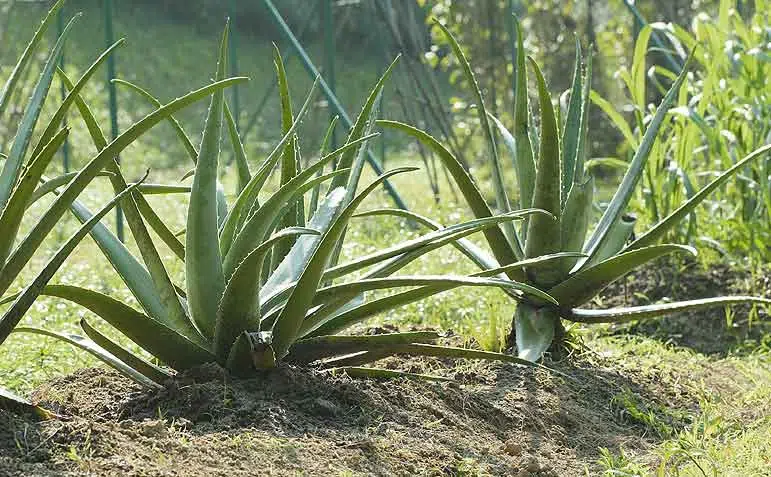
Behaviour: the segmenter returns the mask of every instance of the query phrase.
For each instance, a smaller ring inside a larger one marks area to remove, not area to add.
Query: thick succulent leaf
[[[95,242],[137,300],[146,313],[160,320],[166,319],[166,312],[148,271],[116,236],[103,223],[98,223],[93,228],[90,233]],[[71,207],[72,212],[80,222],[84,223],[92,218],[94,214],[79,201],[74,201]]]
[[[286,133],[291,128],[294,121],[290,91],[283,60],[277,47],[274,43],[273,59],[277,75],[277,81],[281,106],[281,120],[282,132]],[[280,175],[280,186],[285,185],[299,173],[297,159],[299,153],[298,135],[295,133],[292,139],[288,141],[281,156]],[[304,205],[303,201],[295,201],[288,209],[284,215],[278,228],[294,227],[303,225],[301,218],[303,217]],[[286,240],[278,244],[274,249],[271,258],[277,265],[286,255],[293,244],[293,240]]]
[[[686,217],[712,192],[726,182],[729,178],[740,170],[750,162],[760,157],[767,155],[771,150],[771,144],[766,144],[752,152],[723,173],[695,194],[675,211],[627,246],[627,250],[639,248],[654,244],[659,240],[673,227]]]
[[[243,144],[241,140],[235,120],[226,101],[224,107],[225,117],[231,144],[234,152],[236,167],[238,176],[237,189],[239,195],[242,192],[251,179],[252,176],[250,171],[246,154]]]
[[[349,170],[339,168],[330,173],[315,177],[316,172],[336,156],[333,154],[329,154],[298,174],[274,193],[255,211],[251,214],[234,240],[224,260],[225,277],[229,277],[237,264],[254,248],[265,239],[276,219],[280,218],[282,213],[296,201],[302,199],[304,193],[317,185],[333,177],[347,176]],[[352,148],[366,139],[361,139],[347,145],[347,149]]]
[[[137,291],[144,295],[137,297],[142,305],[151,315],[169,325],[194,340],[200,341],[200,334],[189,319],[172,282],[143,220],[137,203],[146,201],[143,196],[136,194],[132,200],[123,203],[123,212],[151,279],[142,283],[126,282],[132,292]],[[92,236],[105,254],[117,255],[108,257],[113,265],[133,267],[128,269],[116,269],[124,280],[143,275],[144,270],[133,270],[135,260],[125,248],[119,240],[109,236],[106,227],[96,228]],[[85,123],[95,147],[99,152],[108,146],[106,138],[89,107],[80,95],[76,95],[75,100],[82,119]],[[106,168],[112,173],[109,177],[114,191],[118,193],[127,187],[127,183],[116,160],[107,161]],[[71,83],[65,74],[60,71],[59,76],[65,87],[72,89]],[[161,302],[161,309],[157,309],[154,302],[156,298]],[[70,207],[76,209],[76,202]],[[104,245],[98,242],[105,239]]]
[[[198,151],[179,122],[174,116],[170,115],[167,119],[185,148],[191,161],[195,163],[198,157]],[[117,85],[124,86],[133,91],[141,96],[156,108],[163,107],[162,103],[150,93],[137,85],[121,79],[114,79],[111,81]],[[190,176],[194,175],[194,169],[190,171]]]
[[[607,233],[607,238],[599,250],[581,266],[581,269],[589,268],[618,254],[629,240],[632,235],[637,219],[636,215],[624,214],[611,226]]]
[[[390,355],[403,354],[414,356],[427,356],[445,358],[468,359],[479,359],[506,362],[528,367],[538,367],[555,373],[557,372],[543,366],[537,365],[531,361],[522,359],[508,354],[485,351],[463,348],[417,343],[410,343],[408,344],[394,344],[389,346]]]
[[[4,388],[0,387],[0,410],[7,410],[19,414],[29,414],[34,415],[43,420],[49,420],[57,417],[54,413],[34,404],[27,400]]]
[[[537,299],[556,304],[556,301],[547,294],[529,285],[505,279],[455,276],[440,276],[412,277],[400,277],[364,279],[353,282],[320,289],[311,304],[324,303],[325,299],[331,299],[336,296],[341,297],[332,309],[324,307],[312,314],[303,322],[299,332],[300,337],[312,333],[316,336],[321,333],[320,329],[333,322],[335,327],[346,322],[345,328],[367,317],[446,291],[462,286],[487,287],[495,287],[514,290],[532,295]],[[339,306],[343,305],[358,294],[368,290],[405,286],[421,286],[412,290],[415,293],[405,292],[396,294],[364,304],[330,319]]]
[[[582,96],[583,92],[581,66],[582,57],[580,41],[576,38],[576,55],[572,85],[570,91],[570,98],[566,117],[562,132],[562,143],[561,147],[562,159],[562,204],[564,208],[567,201],[569,192],[574,182],[578,152],[579,142],[581,134],[582,105]]]
[[[201,345],[196,344],[166,325],[105,294],[75,286],[61,285],[49,285],[42,289],[41,295],[55,297],[70,301],[83,307],[95,314],[125,335],[135,343],[165,364],[180,371],[215,360],[214,355]]]
[[[386,350],[394,344],[431,343],[441,337],[438,333],[430,331],[393,333],[357,336],[341,336],[337,335],[327,336],[320,336],[297,341],[293,345],[289,355],[285,358],[289,362],[307,364],[321,359],[366,351]]]
[[[55,338],[74,346],[87,352],[134,381],[143,386],[150,388],[160,389],[161,386],[128,365],[89,339],[78,335],[66,333],[61,333],[34,327],[19,327],[14,332],[29,333]]]
[[[59,175],[53,178],[44,178],[40,184],[31,195],[26,207],[29,207],[37,201],[48,194],[53,192],[60,187],[65,185],[70,182],[73,178],[77,176],[78,172],[75,171]],[[97,174],[97,177],[102,176],[108,177],[111,173],[104,171]]]
[[[388,177],[401,173],[414,171],[414,168],[401,168],[385,173],[379,177],[359,194],[342,210],[322,237],[318,245],[314,250],[310,259],[275,323],[273,329],[273,345],[277,359],[282,359],[287,353],[292,344],[295,340],[318,287],[321,281],[325,267],[340,237],[344,232],[351,217],[360,203],[382,183],[386,181]]]
[[[332,120],[329,125],[321,144],[318,157],[323,157],[325,154],[333,136],[337,124],[339,120],[339,116],[337,114]],[[318,207],[319,199],[321,195],[321,186],[320,184],[313,189],[310,200],[308,209],[311,214],[315,213]],[[324,170],[320,170],[317,174],[321,174]]]
[[[614,256],[596,265],[582,270],[549,290],[549,294],[557,300],[562,308],[572,308],[583,304],[590,300],[606,287],[638,267],[667,254],[678,252],[685,252],[696,256],[696,250],[691,247],[683,245],[662,245],[641,248]]]
[[[41,151],[37,156],[33,158],[10,197],[6,207],[0,211],[0,228],[3,232],[0,236],[0,267],[2,267],[12,248],[24,215],[24,213],[36,186],[45,170],[56,153],[68,136],[69,129],[62,129]]]
[[[528,215],[543,212],[535,209],[516,211],[508,214],[476,219],[428,233],[414,239],[406,241],[385,249],[365,256],[359,257],[348,263],[331,268],[325,273],[325,279],[333,279],[394,257],[413,251],[419,252],[418,255],[411,255],[399,258],[399,263],[407,264],[422,254],[448,243],[455,239],[463,237],[479,231],[483,232],[504,222],[522,218]],[[393,268],[389,263],[388,267]]]
[[[589,96],[591,91],[592,77],[592,56],[590,53],[586,60],[585,74],[582,94],[581,109],[581,114],[578,140],[573,178],[573,184],[571,188],[576,186],[576,184],[583,184],[586,180],[586,163],[588,136],[588,132],[590,119],[588,114],[590,101]]]
[[[250,212],[258,205],[258,195],[280,158],[280,154],[286,144],[292,137],[307,113],[311,104],[314,90],[318,80],[316,80],[300,110],[292,126],[274,148],[239,195],[224,222],[220,234],[221,256],[226,256],[229,252],[235,237],[249,217]]]
[[[225,97],[222,89],[212,95],[194,176],[187,217],[186,254],[185,266],[188,309],[191,318],[203,335],[209,339],[213,339],[217,312],[225,287],[225,276],[220,252],[217,189],[218,167]],[[216,80],[221,80],[225,77],[229,26],[226,26],[222,39],[216,73]]]
[[[518,357],[529,362],[535,362],[541,358],[551,345],[555,334],[555,330],[560,318],[558,312],[552,307],[535,307],[525,303],[519,303],[515,312],[514,325]]]
[[[3,117],[13,95],[20,80],[30,61],[34,58],[37,48],[51,24],[56,21],[58,13],[66,0],[57,0],[49,11],[23,52],[3,87],[0,93],[0,119]]]
[[[386,215],[406,218],[415,224],[424,226],[435,231],[446,227],[430,218],[421,215],[414,212],[401,209],[395,209],[383,208],[381,209],[375,209],[355,214],[354,218],[360,217],[379,216]],[[489,253],[468,240],[464,239],[458,239],[450,243],[479,267],[483,270],[500,266]],[[519,281],[524,279],[524,275],[521,277],[513,277]]]
[[[398,55],[384,72],[370,93],[352,128],[350,130],[346,143],[350,143],[365,136],[372,120],[376,104],[381,96],[386,81],[387,81],[399,59]],[[338,187],[345,186],[347,191],[351,195],[355,193],[355,188],[351,188],[351,184],[358,184],[361,167],[352,172],[350,177],[340,177],[330,184],[330,191]],[[340,158],[336,165],[339,168],[349,168],[353,167],[358,152],[354,150],[347,150]]]
[[[540,102],[541,120],[541,138],[536,176],[536,183],[533,201],[533,206],[545,210],[554,216],[538,215],[529,218],[525,255],[528,259],[541,255],[559,252],[561,248],[560,220],[562,211],[561,202],[561,179],[559,141],[557,123],[549,92],[542,74],[537,64],[531,60],[532,66],[536,74]],[[554,284],[559,280],[561,274],[559,269],[553,270],[543,270],[531,278],[539,285],[546,286]]]
[[[530,118],[528,101],[527,74],[525,51],[523,41],[522,29],[516,16],[514,23],[516,31],[516,69],[514,125],[513,132],[515,150],[513,152],[515,158],[520,192],[520,208],[527,208],[532,207],[535,191],[536,171],[533,150],[533,144],[530,137],[530,131],[536,129],[528,127]],[[523,235],[522,239],[526,241],[526,236],[528,225],[527,219],[523,225]]]
[[[472,178],[453,154],[438,141],[427,133],[412,126],[394,121],[382,121],[377,121],[378,125],[392,128],[406,133],[412,136],[431,150],[435,152],[454,179],[475,217],[480,218],[491,217],[493,214]],[[503,234],[500,228],[495,227],[483,231],[488,243],[497,261],[501,264],[508,264],[517,261],[516,254]]]
[[[144,219],[161,239],[178,258],[183,261],[185,260],[185,250],[184,245],[168,227],[166,224],[142,195],[135,195],[134,198],[138,209]],[[141,187],[138,189],[141,191]]]
[[[68,88],[68,93],[50,120],[45,130],[41,135],[36,147],[32,153],[32,157],[38,155],[43,147],[51,140],[62,123],[67,113],[72,105],[78,98],[81,91],[93,76],[96,71],[109,57],[115,50],[124,43],[123,38],[113,44],[100,55],[81,77],[74,86]]]
[[[568,313],[563,314],[563,318],[573,321],[585,323],[619,323],[651,318],[656,318],[675,313],[697,311],[709,308],[743,304],[750,304],[771,305],[771,299],[748,296],[726,296],[668,303],[603,310],[573,309]]]
[[[259,277],[266,253],[278,242],[304,234],[319,235],[317,231],[305,228],[293,227],[282,230],[253,250],[237,267],[227,284],[218,310],[215,328],[214,341],[215,353],[221,363],[225,363],[230,353],[230,348],[241,333],[249,330],[251,324],[259,323],[260,315],[260,305],[259,300],[260,282]]]
[[[286,285],[295,283],[302,273],[311,257],[311,253],[317,245],[321,236],[307,235],[299,238],[285,258],[262,287],[259,301],[269,309],[273,307],[272,302],[281,296],[281,290],[287,293],[283,296],[288,296],[290,288]],[[341,187],[331,191],[325,196],[309,222],[308,227],[322,234],[326,232],[342,206],[346,193],[345,189]]]
[[[448,41],[459,64],[467,82],[471,85],[476,103],[478,116],[487,144],[492,173],[492,180],[495,193],[497,209],[505,213],[512,210],[507,193],[493,130],[490,124],[481,91],[471,66],[457,41],[450,31],[443,25],[435,19],[435,24],[439,27]],[[515,229],[511,223],[504,223],[501,227],[519,259],[524,257],[523,250]]]
[[[10,307],[0,319],[0,345],[4,342],[29,309],[43,289],[58,270],[75,247],[101,219],[106,214],[115,207],[120,200],[132,191],[136,184],[116,196],[88,221],[79,228],[59,249],[49,260],[38,275],[24,289],[18,296]]]
[[[83,318],[80,322],[80,326],[88,337],[96,344],[139,373],[150,379],[156,383],[161,385],[173,376],[170,373],[127,350],[104,335],[93,327]]]
[[[584,243],[593,211],[594,180],[592,176],[583,184],[574,183],[570,190],[566,201],[560,226],[561,230],[561,249],[565,251],[581,251]],[[566,277],[578,260],[565,260],[561,266],[561,273]]]
[[[352,378],[373,379],[412,379],[430,381],[450,382],[454,379],[438,376],[405,372],[388,369],[367,367],[351,366],[337,367],[329,370],[335,373],[342,372]]]
[[[677,95],[680,87],[687,74],[688,67],[693,57],[692,52],[676,82],[675,82],[665,96],[651,121],[620,185],[610,202],[597,226],[588,240],[585,250],[589,257],[586,261],[590,261],[601,248],[603,244],[609,237],[608,233],[614,223],[620,219],[643,172],[647,159],[655,141],[662,123],[670,106]]]
[[[35,224],[8,260],[5,267],[0,271],[0,294],[5,292],[19,272],[26,264],[50,231],[69,207],[72,202],[104,166],[141,135],[169,115],[207,96],[217,90],[246,80],[246,78],[232,78],[227,80],[216,82],[173,101],[160,109],[153,112],[129,128],[92,159],[67,186],[51,206]]]
[[[28,148],[52,82],[56,67],[62,52],[66,38],[77,16],[68,23],[48,56],[39,80],[34,89],[27,107],[19,122],[17,131],[0,174],[0,210],[4,209],[18,180]]]

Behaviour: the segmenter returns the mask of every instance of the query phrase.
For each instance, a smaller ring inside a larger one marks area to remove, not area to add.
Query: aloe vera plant
[[[519,191],[519,206],[545,210],[552,215],[538,214],[525,218],[519,228],[510,222],[486,229],[484,233],[493,257],[477,248],[457,243],[472,260],[484,269],[558,253],[579,253],[580,257],[564,257],[553,266],[507,270],[508,278],[540,288],[558,301],[556,306],[529,295],[517,305],[513,320],[512,330],[520,358],[532,361],[538,360],[562,331],[562,320],[590,323],[627,321],[655,317],[670,313],[749,302],[769,304],[771,300],[744,296],[725,297],[607,310],[587,310],[579,308],[607,286],[636,268],[657,258],[672,253],[696,254],[692,247],[674,244],[658,244],[662,237],[695,209],[700,202],[745,165],[767,154],[771,144],[757,149],[728,169],[645,232],[629,242],[635,218],[626,214],[630,199],[645,169],[646,162],[666,113],[685,78],[685,70],[677,77],[648,125],[620,185],[597,223],[591,226],[594,188],[593,178],[586,171],[587,113],[591,76],[591,57],[583,68],[579,46],[568,108],[561,131],[546,83],[537,64],[530,60],[537,82],[540,112],[539,145],[532,144],[530,135],[535,126],[528,107],[526,64],[521,32],[517,31],[516,98],[513,133],[506,129],[501,121],[488,114],[470,65],[452,34],[442,25],[438,24],[448,39],[474,93],[482,130],[487,140],[497,210],[505,213],[511,209],[494,133],[496,129],[510,153]],[[414,127],[394,121],[378,121],[379,125],[397,130],[416,138],[436,153],[453,177],[474,215],[480,219],[494,215],[470,175],[448,149],[428,134]],[[425,218],[422,223],[434,228],[440,226]]]
[[[35,135],[43,106],[47,98],[64,44],[79,15],[71,19],[48,52],[40,74],[18,124],[12,124],[5,118],[8,106],[20,87],[20,80],[30,68],[30,63],[37,53],[44,35],[56,17],[64,2],[60,0],[53,5],[16,64],[0,91],[0,120],[5,131],[14,138],[0,145],[2,162],[0,173],[0,297],[5,295],[49,232],[54,228],[64,211],[77,204],[76,197],[96,177],[101,174],[101,166],[91,163],[80,171],[46,180],[44,173],[69,134],[69,129],[62,126],[62,119],[79,91],[86,85],[96,70],[123,41],[117,42],[105,51],[82,76],[73,88],[73,93],[64,99],[39,135]],[[77,244],[120,199],[141,185],[133,184],[88,220],[59,250],[44,267],[37,279],[15,296],[14,312],[5,313],[0,319],[0,344],[4,343],[21,319],[23,312],[34,300],[41,286],[47,282]],[[35,230],[18,241],[22,221],[28,213],[29,206],[47,192],[58,192],[59,197],[36,222]],[[0,387],[0,407],[33,412],[42,417],[51,417],[49,412]],[[124,137],[126,145],[141,135],[141,130]],[[99,158],[102,164],[113,157],[106,154]]]
[[[436,345],[439,334],[432,332],[399,333],[371,336],[348,336],[336,334],[372,315],[460,286],[501,287],[517,299],[531,299],[557,304],[547,293],[524,283],[495,276],[503,272],[546,265],[576,254],[559,254],[527,260],[468,276],[396,276],[392,275],[425,253],[502,223],[547,213],[530,208],[450,226],[345,263],[338,263],[345,232],[358,207],[386,178],[413,170],[405,167],[384,173],[357,193],[368,141],[377,135],[370,133],[384,84],[391,71],[390,67],[371,92],[344,145],[301,170],[298,128],[313,100],[313,88],[298,111],[293,110],[281,57],[276,49],[275,60],[282,105],[283,138],[252,174],[245,152],[220,88],[213,92],[199,149],[169,113],[157,118],[172,122],[194,165],[184,245],[136,192],[123,210],[142,257],[135,257],[104,228],[92,235],[141,306],[142,312],[99,292],[68,285],[46,285],[39,288],[40,294],[67,299],[92,311],[167,367],[157,366],[105,336],[84,319],[80,322],[86,337],[23,326],[15,330],[57,337],[89,352],[144,385],[157,386],[172,375],[168,368],[179,371],[214,361],[239,376],[287,362],[302,364],[319,363],[322,367],[344,369],[353,375],[394,376],[397,372],[361,366],[398,353],[501,360],[521,364],[530,363],[510,355]],[[221,135],[226,128],[237,161],[240,182],[238,195],[232,204],[226,204],[217,184]],[[173,283],[145,227],[146,221],[185,264],[185,288]],[[86,103],[77,95],[75,102],[98,150],[104,150],[105,140]],[[225,84],[228,28],[222,38],[214,85]],[[281,169],[279,189],[258,199],[273,170]],[[410,288],[383,298],[365,301],[367,291]],[[117,191],[125,184],[117,164],[108,169]],[[122,84],[153,102],[157,101],[148,92],[123,80]],[[318,203],[316,210],[305,210],[304,197],[309,192]],[[22,313],[18,295],[3,301],[16,300],[5,315]],[[320,192],[323,183],[330,183],[324,195]]]

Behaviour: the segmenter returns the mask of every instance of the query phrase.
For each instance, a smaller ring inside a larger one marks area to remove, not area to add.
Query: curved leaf
[[[676,302],[633,307],[618,308],[603,310],[571,309],[569,313],[563,314],[563,318],[573,321],[585,323],[619,323],[651,318],[656,318],[673,313],[693,311],[710,308],[741,304],[752,304],[771,305],[771,299],[748,296],[728,296]]]

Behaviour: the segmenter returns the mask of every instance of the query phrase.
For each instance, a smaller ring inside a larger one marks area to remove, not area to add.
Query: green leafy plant
[[[578,309],[607,286],[636,268],[657,258],[672,253],[696,253],[690,246],[658,243],[664,235],[690,214],[705,197],[743,167],[771,151],[771,144],[755,150],[716,178],[643,234],[630,241],[634,219],[625,213],[631,197],[645,170],[646,161],[668,109],[685,78],[685,69],[677,78],[653,116],[618,188],[592,229],[594,180],[586,171],[587,114],[591,74],[591,60],[582,69],[579,45],[568,107],[561,133],[546,83],[537,64],[530,60],[537,80],[540,111],[540,131],[537,146],[530,141],[536,122],[529,116],[525,57],[521,35],[518,31],[516,75],[516,102],[513,133],[509,132],[500,121],[488,114],[469,63],[449,30],[440,24],[473,89],[479,117],[487,142],[497,209],[504,212],[511,210],[494,133],[496,127],[510,153],[519,188],[519,206],[545,210],[552,215],[536,214],[525,218],[520,228],[509,222],[485,230],[484,235],[494,257],[478,249],[466,247],[464,252],[484,269],[557,253],[580,253],[581,257],[566,257],[551,266],[509,270],[507,277],[545,291],[558,301],[558,306],[527,297],[517,305],[512,327],[520,359],[537,361],[563,331],[561,320],[589,323],[618,322],[657,317],[665,314],[747,302],[770,303],[767,299],[746,296],[724,297],[605,310]],[[412,136],[434,151],[450,172],[475,216],[480,219],[494,215],[470,175],[444,146],[426,133],[412,126],[392,121],[378,121],[380,125],[401,131]]]
[[[69,134],[69,129],[62,126],[63,119],[70,108],[79,98],[79,93],[88,83],[98,68],[123,41],[118,41],[102,53],[75,84],[69,84],[70,90],[38,136],[35,132],[54,77],[66,38],[80,15],[75,15],[66,26],[49,52],[11,141],[3,146],[3,165],[0,175],[0,298],[6,294],[42,243],[69,208],[84,223],[56,252],[33,281],[25,286],[24,290],[1,301],[14,303],[0,318],[0,344],[4,343],[38,295],[82,238],[89,233],[93,235],[105,234],[106,230],[98,221],[123,199],[144,188],[145,192],[169,192],[164,185],[144,185],[141,181],[130,185],[123,182],[115,189],[116,197],[95,214],[91,212],[75,199],[95,177],[109,174],[102,169],[117,169],[115,157],[150,128],[181,108],[231,84],[236,80],[220,81],[175,101],[138,122],[108,145],[106,141],[91,160],[79,171],[49,178],[43,175]],[[59,0],[52,7],[15,66],[0,93],[0,119],[4,119],[12,99],[18,91],[22,75],[28,70],[46,32],[64,4],[64,0]],[[57,197],[19,241],[20,227],[30,205],[48,193],[55,193]],[[7,390],[0,389],[0,406],[18,410],[32,411],[43,417],[50,417],[49,413]],[[9,131],[12,125],[4,124],[4,130]],[[109,175],[114,180],[123,180],[117,176]],[[37,141],[30,152],[34,137]]]
[[[139,311],[96,291],[65,285],[44,285],[37,289],[41,294],[69,300],[89,309],[166,366],[178,371],[215,361],[235,375],[245,375],[286,362],[301,364],[319,363],[324,368],[344,369],[348,374],[383,377],[409,374],[361,366],[395,354],[491,359],[529,365],[527,361],[503,354],[434,345],[440,335],[433,332],[396,333],[370,336],[346,336],[336,334],[370,316],[460,286],[500,287],[518,299],[531,298],[557,304],[548,294],[530,285],[495,276],[505,271],[546,265],[571,254],[539,257],[469,276],[392,276],[425,253],[498,224],[546,212],[530,209],[474,220],[438,230],[345,263],[337,263],[347,228],[358,206],[389,177],[414,170],[408,167],[387,172],[357,193],[367,142],[377,134],[370,133],[380,96],[393,64],[373,89],[344,145],[302,170],[297,129],[312,102],[313,89],[298,112],[294,113],[281,57],[276,50],[275,60],[282,107],[283,138],[253,174],[221,89],[211,99],[200,148],[196,148],[172,116],[164,115],[176,130],[195,166],[192,175],[184,245],[136,194],[124,212],[144,262],[144,266],[105,229],[93,236],[144,310]],[[155,387],[172,375],[168,370],[146,360],[101,333],[84,319],[80,322],[86,337],[22,326],[15,331],[37,333],[62,339],[91,353],[137,381]],[[234,203],[228,206],[217,183],[221,134],[227,128],[239,171],[239,192]],[[145,227],[147,221],[185,264],[185,288],[173,283]],[[86,104],[78,97],[76,102],[98,150],[107,144]],[[214,85],[223,83],[228,29],[222,40]],[[280,169],[280,187],[261,200],[258,196],[275,169]],[[406,288],[411,289],[366,302],[365,292]],[[10,297],[16,300],[5,315],[21,315],[29,307],[19,303],[22,297]],[[155,103],[151,94],[123,80],[122,84]],[[306,211],[303,197],[310,192],[317,209]],[[119,167],[110,168],[112,180],[123,181]],[[325,195],[319,188],[329,182]],[[333,171],[324,170],[335,160]]]
[[[672,45],[672,54],[684,60],[687,49],[695,49],[694,58],[698,66],[691,77],[683,82],[662,134],[654,144],[644,177],[643,204],[650,221],[656,223],[674,209],[683,197],[690,198],[696,191],[697,185],[715,176],[715,168],[731,168],[743,156],[771,141],[771,87],[765,79],[771,71],[768,24],[769,18],[768,2],[758,2],[751,17],[742,18],[735,0],[720,0],[717,17],[697,12],[689,30],[675,24],[654,23],[642,29],[636,41],[634,60],[630,71],[623,71],[620,75],[628,91],[635,113],[634,127],[630,128],[622,116],[615,112],[607,101],[594,94],[592,98],[606,112],[625,137],[624,149],[634,150],[644,134],[647,121],[646,98],[651,87],[664,94],[662,83],[674,80],[679,72],[657,65],[645,69],[651,34],[663,34]],[[706,203],[711,213],[700,220],[701,227],[697,227],[695,214],[691,214],[686,226],[672,229],[667,238],[685,240],[700,239],[722,251],[737,252],[748,258],[766,261],[771,241],[771,159],[767,158],[745,164],[736,174],[736,180],[721,187]]]

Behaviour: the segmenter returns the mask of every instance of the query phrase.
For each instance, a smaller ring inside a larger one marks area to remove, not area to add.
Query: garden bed
[[[35,397],[63,417],[43,424],[0,414],[0,475],[154,475],[263,475],[520,475],[524,476],[583,475],[586,469],[596,469],[601,447],[644,450],[660,439],[616,405],[613,397],[625,392],[677,429],[685,425],[677,416],[695,410],[696,400],[677,381],[653,370],[621,371],[589,352],[566,362],[549,364],[567,376],[508,365],[468,362],[452,368],[451,363],[435,359],[393,359],[389,364],[404,369],[456,378],[456,382],[444,383],[408,380],[371,381],[287,367],[248,380],[230,381],[217,367],[202,368],[167,383],[165,389],[148,393],[114,372],[97,367],[51,381],[37,390]]]

